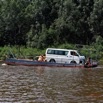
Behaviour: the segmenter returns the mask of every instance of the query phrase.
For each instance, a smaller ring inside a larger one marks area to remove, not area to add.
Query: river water
[[[51,67],[53,68],[45,67],[34,67],[16,66],[0,66],[0,103],[103,103],[103,68],[91,68],[87,69],[73,68],[61,68],[55,67],[57,68]]]

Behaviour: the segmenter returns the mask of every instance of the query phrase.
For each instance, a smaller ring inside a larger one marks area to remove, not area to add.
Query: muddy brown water
[[[75,68],[57,68],[51,67],[53,68],[45,67],[35,67],[17,66],[0,66],[0,103],[103,103],[103,68],[95,68],[83,69]]]

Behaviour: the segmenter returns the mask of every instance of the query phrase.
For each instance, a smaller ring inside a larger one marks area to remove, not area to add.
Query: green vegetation
[[[55,46],[57,45],[61,45],[67,43],[89,45],[93,43],[97,39],[94,37],[101,36],[103,39],[103,16],[102,18],[103,10],[103,0],[1,0],[0,3],[0,41],[2,41],[0,45],[0,46],[9,45],[16,45],[36,48],[40,49],[41,48],[43,49],[53,45]]]
[[[4,54],[4,52],[8,49],[8,45],[10,45],[13,51],[17,56],[21,56],[21,52],[24,56],[34,55],[38,55],[44,52],[47,47],[69,48],[77,49],[79,49],[75,47],[75,44],[89,45],[89,48],[88,46],[84,46],[80,51],[87,56],[88,55],[88,50],[92,52],[96,51],[97,55],[98,53],[97,58],[95,54],[96,53],[92,54],[92,58],[103,59],[103,15],[103,0],[0,0],[0,42],[1,40],[0,47],[0,59]],[[31,49],[34,48],[36,49]]]
[[[18,46],[14,46],[10,47],[8,46],[4,46],[6,47],[0,47],[0,59],[2,60],[6,58],[4,57],[11,55],[12,54],[15,56],[13,57],[19,58],[23,58],[34,59],[34,57],[41,55],[39,54],[44,54],[45,52],[45,50],[41,50],[34,48],[29,48],[28,46],[28,48],[21,46],[23,47]]]
[[[28,47],[28,48],[21,46],[22,47],[18,46],[14,46],[10,47],[8,46],[4,46],[6,47],[1,47],[0,50],[0,58],[1,60],[5,59],[6,55],[10,56],[8,55],[12,54],[17,58],[36,59],[36,57],[42,54],[45,54],[46,48],[44,49],[40,49]],[[78,45],[68,44],[63,44],[61,45],[55,46],[56,48],[69,49],[73,49],[78,50],[81,55],[85,55],[86,59],[88,57],[90,57],[94,60],[99,61],[100,64],[103,64],[103,46],[99,45],[95,44],[97,45],[82,45],[76,44]],[[53,45],[52,47],[54,47]]]

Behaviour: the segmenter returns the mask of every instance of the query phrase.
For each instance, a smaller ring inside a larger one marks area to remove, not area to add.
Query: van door
[[[70,51],[70,55],[68,56],[70,60],[70,64],[72,62],[79,64],[79,60],[80,62],[79,58],[79,54],[78,56],[77,52],[73,51]]]
[[[62,53],[62,55],[60,55],[61,63],[69,63],[68,55],[68,51],[61,51]]]
[[[57,63],[60,63],[61,61],[62,60],[58,57],[61,57],[58,55],[58,51],[53,49],[52,51],[52,49],[48,49],[46,52],[46,60],[49,62],[53,61]]]
[[[61,56],[61,63],[65,63],[68,64],[69,63],[69,59],[67,55],[63,55],[65,56]]]

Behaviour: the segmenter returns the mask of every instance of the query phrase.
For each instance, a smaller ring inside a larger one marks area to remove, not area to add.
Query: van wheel
[[[53,59],[52,58],[49,62],[53,63],[57,62]]]
[[[78,64],[76,62],[76,61],[71,61],[70,63]]]

